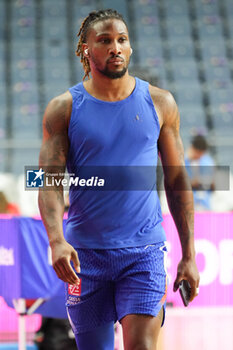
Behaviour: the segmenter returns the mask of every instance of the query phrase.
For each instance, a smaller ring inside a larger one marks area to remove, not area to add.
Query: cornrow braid
[[[80,56],[80,60],[83,65],[84,70],[85,74],[83,78],[84,81],[86,77],[90,78],[89,76],[90,70],[90,66],[88,58],[84,56],[83,51],[83,43],[86,43],[88,30],[89,30],[90,26],[99,21],[101,21],[112,18],[118,19],[124,22],[126,26],[128,26],[127,25],[122,15],[115,10],[111,9],[107,9],[105,10],[93,11],[89,13],[89,14],[83,21],[80,27],[77,37],[80,37],[78,42],[76,51],[75,51],[77,56]]]

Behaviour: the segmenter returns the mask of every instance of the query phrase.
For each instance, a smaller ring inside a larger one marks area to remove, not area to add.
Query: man
[[[174,289],[176,291],[182,279],[188,280],[191,286],[191,301],[198,294],[199,276],[195,261],[193,229],[193,201],[192,192],[185,172],[182,143],[179,134],[179,116],[176,104],[170,93],[129,75],[128,66],[132,52],[127,26],[121,15],[112,9],[89,13],[82,24],[78,35],[80,37],[76,52],[81,58],[85,72],[84,78],[91,73],[92,78],[75,86],[68,91],[50,102],[45,112],[43,124],[44,135],[40,156],[40,166],[57,166],[64,171],[67,164],[68,172],[77,175],[80,168],[87,166],[156,166],[158,149],[164,166],[165,184],[169,205],[179,233],[182,249],[182,259],[179,264]],[[161,224],[162,218],[157,194],[155,190],[133,191],[76,191],[73,185],[70,190],[70,206],[66,232],[67,241],[64,239],[62,221],[64,209],[64,203],[62,189],[47,192],[41,191],[39,197],[40,210],[47,231],[52,252],[53,266],[59,278],[66,282],[67,304],[68,315],[75,334],[79,350],[98,349],[113,349],[113,323],[118,319],[122,324],[125,350],[148,349],[156,349],[158,334],[164,318],[166,291],[166,274],[164,267],[165,236]],[[182,192],[175,189],[183,186]]]

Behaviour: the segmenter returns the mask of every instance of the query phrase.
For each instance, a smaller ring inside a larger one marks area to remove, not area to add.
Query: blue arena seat
[[[108,8],[113,8],[123,15],[123,16],[126,20],[126,21],[128,20],[128,16],[127,5],[126,1],[118,1],[114,2],[114,6],[112,0],[102,0],[103,6],[103,8],[107,9]]]
[[[36,63],[37,65],[36,60],[32,59],[19,59],[16,57],[12,60],[11,64],[12,80],[13,85],[16,83],[21,83],[26,82],[30,80],[32,82],[36,84],[37,76]]]
[[[202,38],[200,45],[202,53],[204,59],[207,58],[209,58],[215,56],[222,56],[225,52],[225,42],[223,38],[219,37],[217,38],[211,38],[213,39],[207,38]],[[217,41],[217,46],[216,43],[216,39]]]
[[[45,103],[47,104],[53,98],[67,91],[70,86],[70,84],[68,80],[67,79],[65,80],[61,79],[56,81],[55,80],[51,80],[51,81],[46,83],[44,87],[45,99]],[[81,82],[81,79],[80,80]]]
[[[47,19],[53,19],[51,20],[58,18],[64,18],[64,16],[66,8],[66,2],[63,0],[56,0],[56,5],[53,0],[45,0],[47,1],[43,1],[42,7],[43,17]]]
[[[189,81],[177,81],[176,84],[176,95],[179,106],[180,105],[188,106],[189,105],[196,104],[200,106],[202,105],[202,88],[199,82],[197,80],[191,81],[193,80]]]
[[[213,84],[210,83],[206,86],[208,86],[208,90],[211,100],[212,105],[214,105],[224,103],[233,103],[233,84],[229,82],[229,83],[222,87],[223,86],[219,86],[219,87]]]
[[[3,83],[3,79],[1,84],[0,82],[0,99],[1,111],[3,108],[3,111],[6,107],[6,93],[5,84]],[[1,114],[3,115],[2,111]]]
[[[184,38],[180,37],[176,38],[172,38],[172,40],[169,40],[168,44],[170,49],[170,53],[172,60],[175,59],[193,59],[194,61],[194,46],[191,37],[186,37],[185,41]]]
[[[51,59],[51,60],[44,62],[44,66],[45,80],[46,83],[54,82],[58,81],[62,83],[62,80],[65,84],[69,79],[69,69],[67,59],[66,61],[62,60],[56,60],[56,65],[54,62],[55,60]]]
[[[0,45],[3,44],[4,46],[4,41],[3,41],[5,37],[5,31],[6,29],[5,24],[6,26],[5,20],[6,16],[5,9],[5,5],[4,1],[0,1],[0,38],[1,42],[0,40]],[[1,45],[0,47],[1,49]],[[1,56],[0,57],[1,60]],[[0,54],[1,55],[1,52]]]
[[[178,59],[176,60],[172,60],[173,72],[175,80],[176,81],[190,81],[198,83],[198,75],[197,66],[196,62],[192,59]]]
[[[206,76],[209,82],[213,82],[217,80],[222,81],[231,81],[230,74],[230,68],[228,65],[224,66],[214,66],[207,62],[204,65]]]
[[[168,35],[170,36],[170,39],[179,37],[183,37],[184,40],[191,35],[191,30],[189,18],[180,16],[181,17],[175,17],[171,18],[166,21]]]
[[[150,41],[147,37],[146,39],[139,41],[137,45],[138,51],[138,55],[142,66],[144,65],[146,60],[150,58],[159,60],[158,61],[158,65],[160,61],[163,60],[163,50],[160,39],[156,40],[152,46],[151,43],[151,39]]]
[[[67,41],[63,39],[66,38],[67,33],[66,32],[66,26],[65,17],[63,16],[64,17],[59,17],[56,19],[49,19],[51,18],[44,19],[42,23],[43,39],[44,42],[48,42],[56,44],[56,42],[60,45],[65,45]]]
[[[183,16],[187,17],[188,15],[188,10],[187,1],[185,0],[174,1],[172,0],[165,0],[163,1],[166,11],[167,17],[169,18],[173,18]]]
[[[136,0],[132,2],[134,6],[134,10],[136,19],[140,19],[141,16],[153,16],[158,17],[158,4],[156,1],[150,0]]]
[[[16,1],[12,3],[12,11],[11,32],[14,39],[34,39],[35,35],[35,3],[32,1]]]
[[[219,16],[205,16],[200,19],[199,18],[198,24],[199,32],[201,39],[204,39],[209,40],[214,39],[218,40],[218,38],[222,39],[222,25],[221,20]]]
[[[222,104],[214,106],[212,106],[212,113],[213,117],[214,127],[216,131],[216,135],[224,137],[228,137],[232,139],[232,135],[233,115],[233,104],[231,103],[222,103]]]
[[[225,140],[224,145],[222,145],[217,147],[217,151],[216,158],[217,156],[218,165],[226,166],[230,166],[230,171],[232,172],[233,167],[232,148],[232,142],[229,138],[226,143],[226,137],[224,138]]]
[[[27,145],[25,142],[25,147],[17,148],[19,149],[14,149],[13,154],[12,161],[12,165],[13,173],[18,174],[16,175],[24,174],[24,167],[27,166],[33,166],[38,164],[39,155],[40,147],[39,139],[34,138],[34,141],[31,137],[31,139],[28,139]]]
[[[51,43],[45,42],[44,41],[42,48],[41,48],[43,51],[43,58],[46,60],[58,60],[60,61],[61,59],[64,60],[64,63],[67,63],[68,55],[68,49],[67,44],[65,45],[60,45],[59,41],[56,45],[56,42],[53,46]],[[46,65],[46,62],[45,63]]]
[[[3,61],[1,61],[0,68],[0,85],[4,86],[5,85],[6,73],[5,65],[1,62]]]
[[[77,0],[76,2],[75,0],[73,7],[74,11],[75,27],[75,32],[77,32],[83,20],[89,13],[90,12],[94,10],[97,10],[97,4],[95,0]],[[106,8],[104,5],[102,6],[105,8]]]
[[[2,103],[0,99],[1,108],[1,112],[0,125],[0,140],[3,140],[6,136],[6,117],[7,117],[6,115],[7,111],[6,107],[6,103],[4,103],[5,101]],[[2,89],[0,87],[0,94],[2,93]],[[5,99],[5,96],[4,97]]]
[[[11,43],[12,51],[12,58],[13,60],[16,55],[18,60],[23,59],[31,59],[35,60],[36,58],[36,48],[35,39],[26,39],[28,40],[20,39],[22,40],[13,39]]]
[[[196,6],[195,6],[198,17],[199,18],[206,15],[217,15],[218,13],[218,0],[209,0],[205,1],[201,0],[197,0],[199,1],[196,1]]]
[[[229,16],[228,27],[230,32],[231,38],[231,46],[233,42],[233,23],[232,18],[233,17]],[[233,13],[233,11],[232,9],[230,13]]]
[[[200,105],[193,104],[189,103],[191,104],[185,105],[179,104],[180,118],[180,124],[181,130],[189,128],[192,129],[192,128],[196,129],[205,127],[206,124],[205,119],[205,112],[202,106]]]

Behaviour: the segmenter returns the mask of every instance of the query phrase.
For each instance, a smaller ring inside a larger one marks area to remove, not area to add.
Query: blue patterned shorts
[[[162,242],[140,247],[113,249],[106,250],[98,249],[77,249],[81,267],[81,273],[78,275],[80,279],[80,283],[75,286],[66,284],[66,305],[69,319],[75,334],[86,332],[110,322],[120,320],[125,316],[129,314],[144,314],[156,316],[163,305],[165,311],[167,283],[167,278],[165,264],[165,258],[167,250],[164,242]]]

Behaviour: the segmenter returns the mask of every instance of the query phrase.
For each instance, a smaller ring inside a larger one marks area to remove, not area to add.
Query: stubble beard
[[[107,66],[106,68],[102,70],[98,69],[98,68],[97,66],[98,71],[105,76],[111,79],[116,79],[120,78],[124,76],[126,72],[128,67],[124,67],[121,71],[110,71]]]
[[[120,71],[112,71],[108,69],[108,67],[107,63],[104,69],[100,69],[98,63],[92,55],[91,54],[91,58],[94,64],[97,71],[107,77],[111,79],[118,79],[122,77],[126,74],[130,60],[129,60],[124,68]]]

